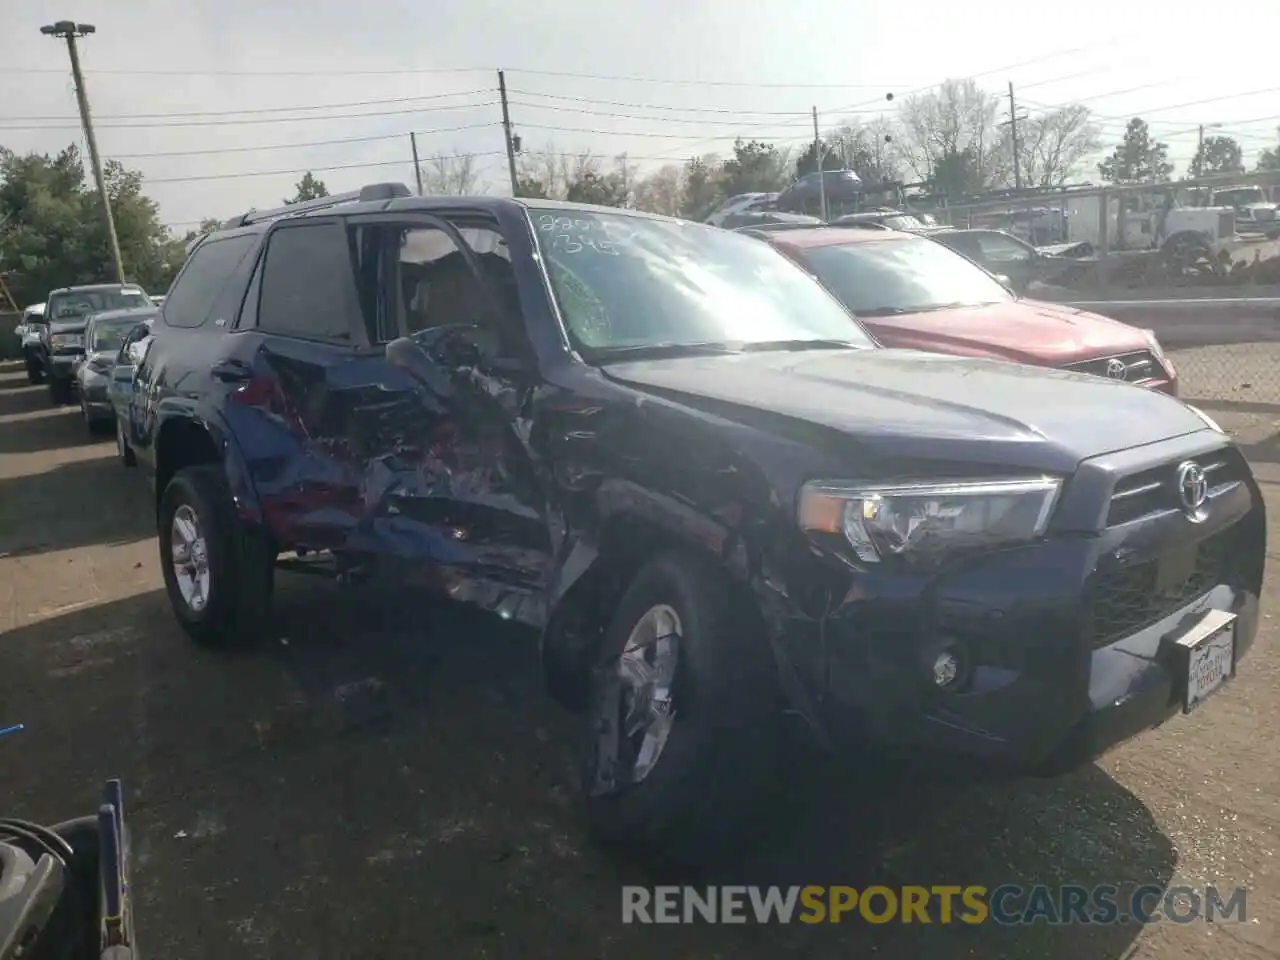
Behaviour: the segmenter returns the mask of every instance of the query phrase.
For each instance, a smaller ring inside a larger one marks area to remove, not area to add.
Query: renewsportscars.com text
[[[1009,884],[991,888],[976,885],[872,886],[860,889],[848,886],[722,886],[718,887],[630,886],[622,887],[622,923],[799,923],[814,924],[847,922],[884,923],[1042,925],[1141,923],[1244,922],[1247,918],[1247,890],[1233,887],[1222,894],[1214,887],[1144,885],[1123,894],[1117,886],[1041,885],[1026,886]]]

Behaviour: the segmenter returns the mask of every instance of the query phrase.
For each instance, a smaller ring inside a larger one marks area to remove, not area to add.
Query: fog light
[[[952,649],[945,649],[937,654],[933,667],[933,676],[936,687],[945,689],[955,684],[960,676],[961,666],[960,659]]]

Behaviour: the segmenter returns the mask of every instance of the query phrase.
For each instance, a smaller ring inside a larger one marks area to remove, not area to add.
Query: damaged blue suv
[[[174,614],[196,641],[223,645],[254,635],[267,622],[276,568],[311,570],[345,580],[384,578],[424,584],[535,627],[549,690],[583,717],[582,790],[599,834],[679,847],[729,837],[771,776],[784,712],[833,749],[886,745],[1045,773],[1071,768],[1227,688],[1256,634],[1265,552],[1264,504],[1244,457],[1208,417],[1173,398],[1105,378],[1005,363],[882,349],[821,285],[765,243],[715,228],[622,210],[521,199],[420,198],[389,184],[276,210],[250,213],[197,242],[162,307],[128,402],[127,444],[153,478],[160,555]]]

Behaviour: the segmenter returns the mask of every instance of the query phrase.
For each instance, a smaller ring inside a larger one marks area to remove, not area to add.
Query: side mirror
[[[1008,289],[1012,290],[1013,286],[1013,282],[1009,276],[1002,274],[997,274],[993,276],[1000,284]]]

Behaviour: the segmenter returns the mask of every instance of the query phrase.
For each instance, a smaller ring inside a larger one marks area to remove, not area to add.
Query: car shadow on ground
[[[48,409],[48,414],[13,419],[0,424],[0,454],[28,454],[58,450],[100,442],[111,435],[110,431],[90,433],[77,406],[48,407],[47,397],[43,408],[38,404],[33,410]],[[15,398],[26,398],[24,393],[8,395]]]
[[[138,470],[124,468],[114,454],[114,447],[104,447],[101,456],[62,463],[38,474],[0,478],[0,555],[26,555],[93,545],[109,545],[139,540],[156,535],[149,486]],[[1,434],[13,424],[0,424]],[[32,421],[48,428],[48,420]]]
[[[46,388],[41,387],[29,387],[25,389],[3,389],[10,383],[0,377],[0,417],[27,414],[45,410],[51,407]]]
[[[1280,463],[1280,432],[1276,432],[1257,442],[1238,445],[1240,450],[1253,468],[1263,464],[1273,464]]]
[[[178,631],[161,591],[87,608],[10,631],[0,643],[2,721],[28,723],[29,729],[5,745],[7,812],[46,821],[91,810],[100,778],[122,775],[132,801],[141,928],[150,953],[180,955],[253,947],[256,952],[374,956],[425,950],[445,956],[684,957],[1023,956],[1064,960],[1121,958],[1139,931],[1133,924],[1046,926],[872,924],[854,915],[838,925],[623,926],[621,885],[658,883],[904,885],[1165,884],[1173,874],[1175,852],[1140,801],[1095,766],[1060,779],[971,788],[898,778],[878,769],[833,770],[800,753],[787,764],[769,817],[739,856],[694,874],[621,857],[586,840],[573,791],[573,721],[543,696],[536,665],[536,638],[527,631],[458,607],[370,589],[350,591],[288,575],[278,585],[278,627],[257,647],[220,653],[199,649]]]

